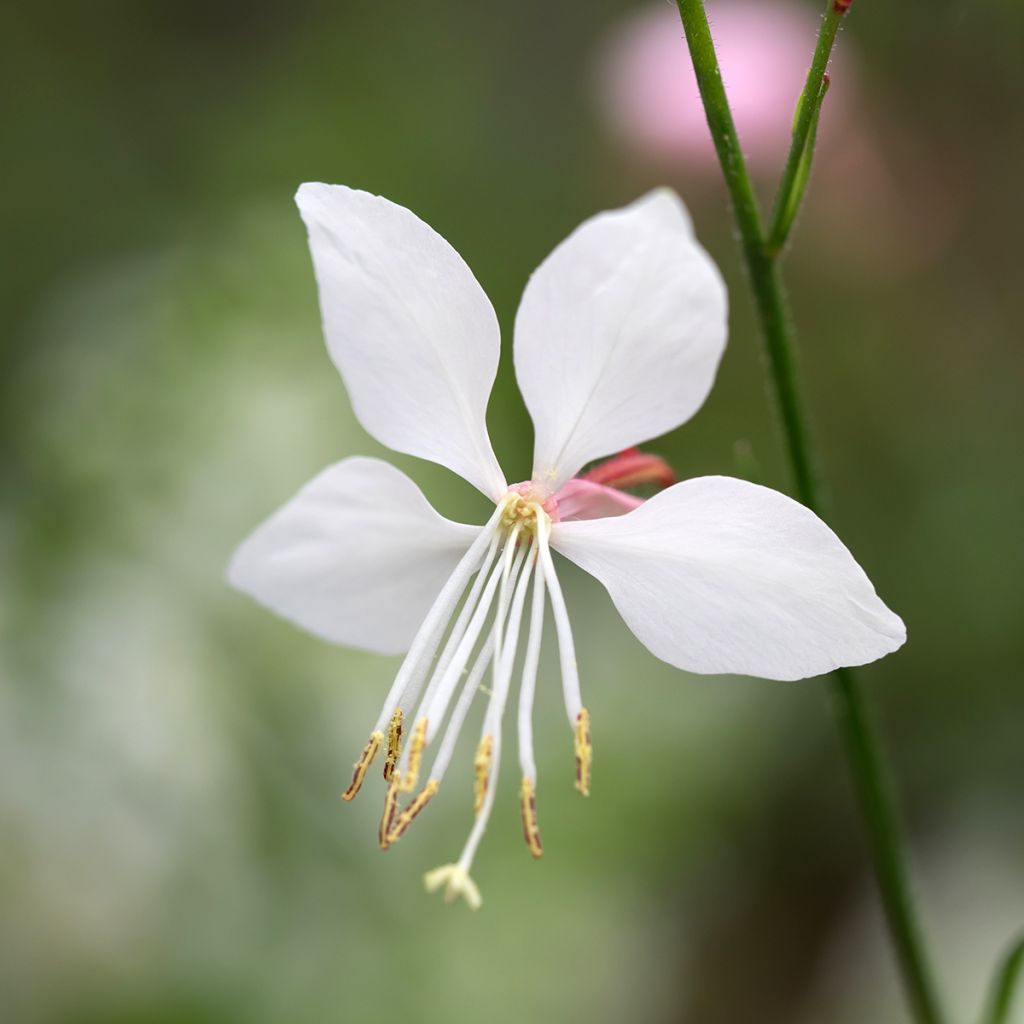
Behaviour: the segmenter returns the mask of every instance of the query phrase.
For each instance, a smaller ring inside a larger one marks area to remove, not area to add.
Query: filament
[[[409,692],[414,691],[421,684],[430,653],[436,648],[455,607],[470,578],[476,570],[484,551],[490,542],[497,523],[503,513],[503,505],[499,504],[490,518],[458,563],[439,593],[417,632],[388,694],[380,716],[373,732],[383,732],[393,713]]]
[[[500,764],[501,738],[501,724],[516,653],[519,630],[525,596],[533,572],[534,560],[530,558],[516,585],[509,615],[509,635],[512,639],[507,648],[501,652],[501,658],[495,653],[496,669],[495,684],[485,718],[484,733],[493,739],[493,751],[491,755],[487,784],[480,809],[458,863],[464,870],[468,871],[487,825],[494,803]]]
[[[515,553],[511,537],[506,541],[501,562],[492,571],[469,624],[436,688],[429,705],[424,705],[420,714],[434,724],[427,739],[432,740],[445,712],[455,688],[473,649],[483,630],[485,621],[494,601],[496,591],[505,571],[506,555]]]
[[[429,706],[440,682],[449,666],[461,640],[475,611],[496,555],[501,537],[499,530],[495,530],[469,593],[451,630],[432,673],[421,702],[421,710]]]
[[[578,672],[571,626],[562,592],[552,560],[548,540],[549,529],[547,521],[538,516],[537,537],[540,560],[548,590],[558,641],[564,700],[570,727],[575,729],[582,705]]]
[[[447,724],[436,756],[430,771],[430,777],[441,781],[451,761],[460,731],[494,653],[495,636],[493,628],[480,648]],[[499,605],[496,614],[504,618],[509,612],[507,600],[505,605]],[[513,570],[513,577],[517,579],[524,553],[521,553]]]
[[[520,763],[524,778],[536,784],[536,768],[533,743],[532,716],[538,667],[542,641],[545,601],[544,572],[537,571],[534,578],[530,621],[528,639],[524,660],[518,707],[518,730]]]

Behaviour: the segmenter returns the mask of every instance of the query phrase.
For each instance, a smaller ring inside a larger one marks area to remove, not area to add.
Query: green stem
[[[1016,985],[1024,967],[1024,936],[1020,936],[1012,945],[1002,961],[994,979],[988,1003],[981,1024],[1007,1024]]]
[[[800,187],[801,167],[808,146],[814,144],[810,138],[824,94],[823,88],[826,71],[838,30],[847,8],[830,0],[825,12],[800,103],[787,160],[776,196],[771,226],[768,232],[768,245],[773,255],[780,252],[788,232],[787,215],[792,205],[800,199],[792,194]]]
[[[805,148],[799,160],[794,178],[788,189],[779,193],[772,225],[768,237],[768,247],[771,254],[776,256],[782,252],[794,224],[805,194],[809,178],[816,141],[817,127],[823,101],[828,89],[829,79],[826,74],[817,94],[808,101],[803,95],[798,105],[797,118],[807,102],[811,102],[813,107],[811,126],[804,144]]]
[[[704,107],[732,202],[762,330],[770,374],[779,407],[789,459],[801,501],[816,512],[822,509],[822,490],[814,469],[810,432],[800,388],[784,283],[773,252],[763,229],[760,213],[728,104],[702,0],[677,0]],[[941,1024],[943,1018],[914,912],[901,836],[877,741],[862,691],[850,670],[842,668],[831,677],[839,713],[839,727],[865,824],[874,868],[909,1001],[918,1024]],[[820,83],[843,9],[849,6],[830,0],[808,81]],[[813,103],[804,103],[794,134],[795,167],[798,171],[813,121]],[[779,196],[787,196],[785,176]]]
[[[864,694],[851,669],[839,669],[830,677],[837,706],[840,726],[854,783],[865,819],[874,867],[891,936],[901,968],[907,996],[919,1024],[941,1024],[944,1018],[915,913],[896,810]]]

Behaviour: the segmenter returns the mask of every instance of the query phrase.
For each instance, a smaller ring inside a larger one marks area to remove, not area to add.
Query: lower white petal
[[[357,457],[344,460],[324,470],[250,535],[235,552],[228,570],[228,582],[285,618],[327,640],[388,654],[405,652],[443,584],[479,533],[479,528],[455,523],[440,516],[406,474],[380,460]]]
[[[777,679],[799,679],[875,660],[901,647],[907,635],[902,621],[878,598],[869,579],[837,536],[810,510],[777,492],[743,481],[722,477],[704,477],[677,484],[622,517],[554,524],[551,545],[603,583],[629,627],[656,656],[683,669],[700,673],[737,673]]]

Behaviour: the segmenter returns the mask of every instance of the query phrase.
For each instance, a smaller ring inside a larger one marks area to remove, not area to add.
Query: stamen
[[[510,641],[507,647],[503,646],[503,621],[499,619],[494,623],[495,646],[493,688],[484,723],[484,735],[500,731],[520,636],[520,629],[526,593],[534,573],[536,562],[531,541],[525,569],[514,582],[514,590],[508,620],[508,634]],[[540,506],[532,506],[540,512]]]
[[[495,636],[492,629],[477,653],[471,669],[449,719],[439,748],[430,771],[430,777],[441,780],[449,767],[459,735],[473,701],[481,687],[481,682],[493,656]],[[513,569],[513,577],[518,580],[526,553],[522,548]],[[496,614],[506,619],[509,609],[507,602],[496,610]],[[457,677],[452,682],[445,697],[446,707],[458,681]],[[439,706],[441,701],[439,696],[435,701]]]
[[[352,801],[359,791],[369,768],[379,749],[383,740],[383,734],[375,730],[371,735],[359,759],[355,764],[351,781],[348,787],[341,795],[341,799],[345,801]]]
[[[389,723],[388,734],[388,748],[383,770],[385,780],[390,781],[400,754],[404,714],[402,708],[398,707],[394,712]]]
[[[493,737],[488,735],[483,737],[478,746],[474,761],[474,814],[479,815],[483,805],[488,785],[494,744]]]
[[[504,571],[504,559],[492,571],[473,617],[429,704],[421,704],[421,713],[438,727],[442,722],[451,699],[472,652],[483,630],[487,616],[495,602],[495,596]],[[517,572],[525,553],[521,551],[517,555],[512,571]],[[507,603],[499,601],[498,608],[503,619]],[[506,541],[505,552],[510,551],[514,545]]]
[[[524,837],[531,854],[535,859],[541,857],[543,851],[537,818],[535,788],[533,783],[529,778],[524,776],[521,786],[520,795],[520,805]]]
[[[493,654],[493,636],[489,636],[480,650],[453,711],[447,726],[431,770],[431,777],[441,779],[449,766],[458,736]]]
[[[501,538],[501,530],[495,530],[472,586],[463,604],[457,619],[449,634],[434,668],[420,703],[420,714],[429,707],[445,674],[455,655],[478,607],[483,589],[489,578]],[[414,695],[410,693],[409,700],[413,699]]]
[[[387,837],[389,844],[398,840],[438,791],[440,783],[435,779],[430,779],[421,791],[399,815]]]
[[[508,586],[513,564],[513,558],[522,528],[522,519],[517,519],[512,527],[503,555],[502,564],[502,573],[499,594],[499,607],[504,607],[507,600]],[[496,679],[502,657],[504,617],[496,615],[493,628],[495,637],[494,674]],[[526,505],[521,501],[515,507],[518,512],[522,512]]]
[[[410,742],[407,770],[397,774],[399,791],[407,793],[415,790],[426,741],[428,719],[420,718],[415,727]]]
[[[408,694],[418,689],[426,672],[430,657],[437,646],[456,605],[469,580],[479,567],[484,553],[493,537],[493,532],[503,512],[503,507],[500,503],[486,524],[448,578],[423,621],[395,678],[374,731],[383,731],[397,707],[410,700]]]
[[[497,733],[494,737],[491,774],[483,801],[457,865],[468,874],[468,872],[487,826],[494,802],[500,765],[501,734]]]
[[[398,773],[394,773],[386,792],[383,811],[378,832],[379,846],[381,850],[386,850],[390,844],[390,836],[393,826],[397,807],[399,778]]]
[[[582,707],[578,671],[570,622],[564,599],[551,556],[548,539],[550,531],[547,523],[539,520],[537,534],[540,559],[548,591],[559,644],[559,653],[564,699],[570,727],[574,729]]]
[[[532,707],[535,693],[546,597],[549,592],[558,635],[564,690],[576,741],[577,788],[586,793],[589,787],[591,755],[588,717],[581,704],[571,629],[548,545],[551,520],[543,505],[524,490],[515,501],[500,501],[487,552],[476,563],[478,575],[449,632],[418,708],[411,736],[402,751],[403,715],[411,714],[409,702],[422,686],[429,663],[426,629],[416,638],[422,650],[419,663],[403,670],[407,685],[390,709],[386,772],[390,779],[378,835],[383,850],[401,837],[436,794],[451,759],[457,737],[487,668],[493,665],[493,677],[480,740],[474,758],[474,822],[458,862],[431,871],[423,878],[429,891],[444,888],[447,901],[463,896],[473,908],[481,905],[480,895],[468,872],[494,807],[500,763],[503,719],[516,660],[526,595],[532,582],[534,587],[530,632],[524,663],[520,699],[520,756],[524,767],[520,806],[524,838],[533,857],[543,853],[536,808],[536,774],[532,742]],[[402,810],[398,795],[415,790],[426,749],[441,724],[446,729],[427,782]],[[431,625],[435,649],[446,629],[439,616]],[[472,666],[453,709],[449,705],[472,657]],[[450,615],[460,600],[457,595],[447,609]]]
[[[590,794],[591,769],[593,754],[590,733],[590,719],[589,712],[582,707],[577,717],[575,729],[575,742],[576,778],[575,787],[584,797]]]
[[[455,738],[448,743],[448,735],[460,710],[457,706],[430,775],[430,781],[405,810],[397,814],[397,793],[412,791],[418,777],[424,751],[429,740],[428,724],[430,720],[426,715],[419,718],[405,753],[406,763],[404,770],[396,767],[386,799],[381,823],[380,840],[381,848],[385,849],[405,832],[414,819],[427,805],[439,788],[441,778],[450,758]],[[469,651],[462,651],[463,644],[471,650],[482,627],[482,621],[489,610],[502,568],[498,565],[493,572],[471,622],[447,671],[460,673]],[[460,698],[459,706],[464,705],[458,725],[465,716],[471,699],[490,660],[493,650],[493,631],[478,656],[467,683],[469,698],[464,701]],[[516,554],[512,575],[516,575],[525,558],[525,552]],[[504,619],[507,608],[507,604],[498,608],[496,615]],[[445,753],[446,744],[450,749]]]
[[[497,667],[495,684],[484,720],[484,735],[492,737],[493,743],[489,766],[489,774],[483,794],[483,799],[457,866],[468,876],[469,869],[492,812],[500,767],[501,731],[502,720],[512,672],[516,655],[519,631],[526,591],[533,573],[535,559],[528,558],[525,569],[516,584],[509,615],[509,635],[513,640],[502,653],[501,660]]]
[[[535,573],[527,648],[524,658],[518,708],[518,726],[520,763],[524,776],[536,781],[536,768],[533,745],[532,716],[543,629],[545,598],[544,573],[540,571]]]

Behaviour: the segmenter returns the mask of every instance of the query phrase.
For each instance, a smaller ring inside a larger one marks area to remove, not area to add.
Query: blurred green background
[[[683,476],[738,471],[736,447],[751,446],[764,482],[787,482],[723,189],[706,167],[651,161],[618,142],[601,114],[601,55],[632,5],[624,1],[424,4],[105,2],[5,8],[2,64],[4,269],[0,285],[0,1018],[12,1024],[351,1021],[362,1019],[839,1024],[905,1021],[825,687],[686,676],[656,661],[633,639],[596,583],[565,571],[595,743],[594,795],[579,800],[554,673],[539,681],[538,744],[544,859],[533,864],[522,843],[511,770],[474,871],[486,903],[479,915],[422,893],[421,872],[457,855],[469,826],[469,748],[430,812],[385,856],[376,849],[377,792],[345,807],[336,801],[397,662],[331,647],[303,635],[224,586],[222,568],[240,538],[325,464],[352,453],[383,453],[358,427],[322,344],[313,278],[292,194],[304,179],[359,185],[412,208],[456,245],[491,296],[507,337],[526,276],[578,221],[664,182],[678,188],[731,287],[731,341],[712,398],[693,422],[653,445]],[[974,1016],[995,954],[1024,922],[1024,646],[1020,525],[1024,504],[1020,263],[1024,9],[1012,0],[860,2],[839,44],[856,68],[855,115],[837,135],[870,154],[870,175],[826,146],[787,270],[802,340],[803,368],[834,498],[833,524],[910,630],[905,649],[864,672],[897,781],[925,921],[956,1020]],[[506,350],[490,410],[491,437],[511,480],[528,476],[531,437]],[[398,458],[445,513],[476,517],[480,499],[442,469]]]

